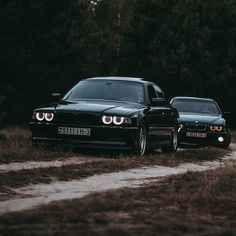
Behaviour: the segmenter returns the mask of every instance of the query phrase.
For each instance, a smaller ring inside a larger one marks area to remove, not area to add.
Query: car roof
[[[187,97],[185,96],[181,97],[183,96],[180,96],[172,98],[172,101],[178,99],[180,99],[185,100],[183,99],[190,100],[196,100],[211,101],[215,101],[213,99],[207,98],[193,97]]]
[[[84,79],[87,80],[107,80],[112,81],[110,80],[117,81],[126,81],[135,82],[146,83],[150,81],[146,81],[142,78],[132,77],[127,77],[111,76],[105,76],[103,77],[95,77]]]

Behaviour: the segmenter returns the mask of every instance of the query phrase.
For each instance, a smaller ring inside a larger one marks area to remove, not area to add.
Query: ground
[[[236,164],[232,161],[235,157],[235,145],[231,145],[231,150],[225,150],[214,148],[206,148],[181,150],[172,156],[164,155],[157,151],[148,156],[138,158],[129,154],[124,155],[84,153],[72,150],[68,153],[63,150],[55,150],[33,149],[29,143],[29,135],[28,131],[17,129],[4,130],[6,139],[1,145],[0,186],[0,235],[153,235],[236,235],[236,191],[236,174],[235,170]],[[49,201],[52,196],[57,200],[56,202]],[[34,202],[39,199],[39,203],[35,205],[30,202]],[[45,199],[50,199],[46,203]]]

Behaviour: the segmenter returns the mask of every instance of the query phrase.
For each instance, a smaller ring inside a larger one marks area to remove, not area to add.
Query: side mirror
[[[169,102],[164,98],[152,98],[151,103],[152,106],[169,106]]]
[[[51,96],[53,97],[55,101],[59,101],[61,99],[62,95],[59,93],[53,93]]]

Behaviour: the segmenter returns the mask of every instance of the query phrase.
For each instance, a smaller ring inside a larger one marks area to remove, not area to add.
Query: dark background
[[[33,109],[39,105],[52,101],[50,95],[53,91],[63,93],[76,83],[83,78],[106,75],[112,75],[142,77],[155,82],[161,86],[168,98],[178,95],[196,96],[213,98],[217,101],[223,110],[231,112],[231,127],[236,116],[235,108],[236,96],[236,0],[102,0],[98,1],[78,0],[0,0],[0,94],[6,97],[5,102],[0,105],[0,112],[7,111],[7,124],[25,124],[30,120]]]

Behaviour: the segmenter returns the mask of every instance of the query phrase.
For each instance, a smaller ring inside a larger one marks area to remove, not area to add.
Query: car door
[[[170,140],[172,133],[172,132],[174,125],[174,114],[172,109],[170,105],[166,101],[164,98],[160,98],[160,97],[156,91],[153,84],[149,84],[148,86],[149,104],[149,109],[146,115],[146,118],[149,126],[148,139],[152,146],[159,146],[162,144],[164,144]],[[158,100],[159,97],[161,102],[155,101],[152,100]]]

